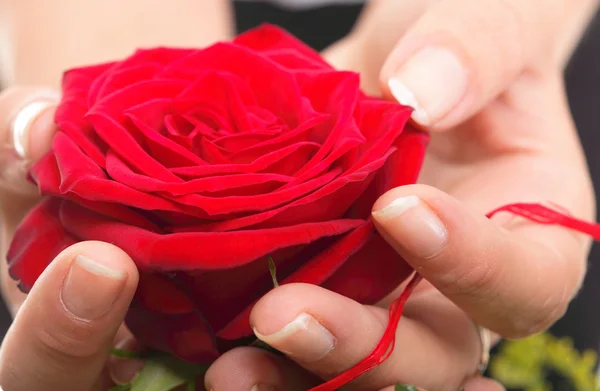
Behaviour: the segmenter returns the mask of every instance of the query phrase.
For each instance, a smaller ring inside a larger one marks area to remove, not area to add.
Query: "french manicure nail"
[[[258,385],[254,385],[250,390],[251,391],[274,391],[276,390],[274,386],[262,384],[256,384]]]
[[[127,275],[125,271],[116,269],[104,263],[100,263],[82,255],[78,255],[72,262],[67,276],[64,282],[61,295],[63,303],[67,310],[77,317],[88,320],[94,320],[108,313],[116,300],[123,289]]]
[[[383,208],[373,212],[373,217],[387,232],[389,238],[394,241],[402,248],[417,257],[426,259],[435,256],[442,250],[447,240],[448,233],[445,226],[436,213],[416,196],[399,197]]]
[[[398,102],[414,109],[412,117],[416,122],[424,126],[429,126],[445,116],[460,100],[466,92],[468,85],[468,73],[456,56],[449,50],[437,47],[428,47],[421,50],[407,60],[387,83],[392,94]]]
[[[335,345],[335,339],[331,332],[328,330],[312,316],[306,313],[302,313],[280,330],[270,335],[263,335],[254,328],[254,333],[259,339],[278,350],[297,360],[307,363],[319,361],[332,351]]]
[[[30,102],[19,110],[11,121],[11,135],[14,149],[21,158],[27,158],[29,150],[29,131],[34,121],[48,108],[56,105],[60,97],[55,91],[42,91],[31,98]]]

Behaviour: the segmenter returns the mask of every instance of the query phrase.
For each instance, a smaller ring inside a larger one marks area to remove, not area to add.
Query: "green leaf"
[[[157,355],[146,359],[144,366],[132,383],[131,387],[131,391],[169,391],[174,389],[179,386],[190,383],[195,384],[197,378],[204,375],[209,366],[198,365],[192,364],[178,359],[174,357],[163,355]]]
[[[130,390],[131,386],[132,385],[128,383],[126,384],[117,385],[109,389],[109,391],[125,391]]]
[[[124,359],[141,359],[142,355],[138,352],[136,352],[124,349],[112,348],[110,352],[110,354],[116,357]]]
[[[406,385],[401,383],[397,383],[395,387],[395,391],[418,391],[416,387],[412,385]]]
[[[269,269],[272,279],[274,287],[277,288],[279,285],[276,274],[276,266],[274,261],[272,257],[269,256],[268,259],[269,265]]]

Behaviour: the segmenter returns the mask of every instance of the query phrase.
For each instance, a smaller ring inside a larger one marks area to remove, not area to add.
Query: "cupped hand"
[[[590,238],[558,226],[543,226],[501,213],[489,220],[485,215],[500,206],[515,202],[554,203],[579,219],[594,220],[594,196],[586,164],[566,100],[561,71],[595,7],[595,1],[555,1],[540,7],[539,2],[515,0],[471,0],[411,1],[381,0],[370,5],[355,31],[327,53],[337,66],[361,71],[365,90],[414,106],[413,120],[431,130],[431,142],[419,184],[391,190],[375,204],[373,216],[380,234],[426,280],[408,303],[396,334],[396,349],[385,363],[347,386],[347,390],[379,390],[398,382],[413,384],[427,390],[494,389],[499,385],[474,375],[483,353],[476,323],[504,337],[519,338],[544,330],[561,317],[583,281]],[[283,358],[248,348],[230,352],[218,360],[207,373],[206,384],[215,391],[234,389],[306,389],[308,385],[332,378],[356,364],[373,350],[387,325],[387,299],[377,306],[365,306],[315,286],[289,285],[275,289],[255,305],[251,319],[257,337],[287,355]]]
[[[132,344],[131,336],[122,323],[137,286],[138,276],[136,266],[128,255],[114,246],[99,242],[81,242],[66,249],[53,260],[27,296],[20,292],[16,284],[7,273],[6,262],[2,262],[2,292],[6,304],[16,316],[0,347],[0,389],[11,391],[47,390],[52,391],[104,391],[114,384],[112,379],[128,381],[139,368],[139,361],[126,361],[112,362],[110,374],[107,370],[110,350],[116,343],[120,346]],[[54,108],[58,98],[54,92],[31,88],[15,88],[0,94],[0,135],[3,147],[0,157],[0,210],[2,214],[2,249],[4,257],[16,226],[24,217],[28,209],[38,201],[35,187],[25,180],[28,167],[44,155],[50,148],[52,138],[56,130],[53,122]]]

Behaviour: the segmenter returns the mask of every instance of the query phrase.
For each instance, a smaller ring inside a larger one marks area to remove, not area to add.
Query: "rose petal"
[[[388,157],[393,153],[393,149],[379,159],[350,174],[340,176],[329,182],[321,188],[289,204],[262,213],[258,213],[238,218],[211,223],[203,226],[202,230],[219,231],[233,231],[239,229],[258,229],[289,225],[340,218],[361,195],[369,185],[377,170],[383,166]],[[185,227],[186,231],[195,227]]]
[[[291,188],[281,189],[276,190],[269,194],[263,194],[247,196],[209,197],[193,194],[178,196],[163,195],[166,199],[171,200],[180,204],[185,207],[191,207],[200,209],[210,216],[218,217],[221,221],[226,215],[269,210],[298,199],[317,190],[337,177],[341,173],[341,169],[334,169],[321,176]]]
[[[32,168],[31,175],[38,185],[43,194],[66,197],[72,194],[89,201],[106,202],[112,202],[147,210],[162,210],[195,215],[202,215],[201,211],[195,211],[163,198],[151,194],[140,192],[108,178],[103,170],[81,151],[66,134],[59,132],[55,137],[53,143],[54,154],[48,155]]]
[[[287,183],[293,179],[292,177],[283,175],[264,173],[238,174],[225,176],[214,176],[203,178],[195,179],[180,183],[172,183],[135,173],[129,166],[110,150],[107,156],[107,172],[114,180],[139,191],[152,193],[159,192],[163,192],[174,195],[213,193],[237,189],[241,192],[241,195],[248,195],[243,191],[246,187],[264,185],[265,189],[264,193],[271,191],[271,185],[275,184],[279,185]]]
[[[161,134],[147,125],[132,114],[127,113],[127,115],[135,126],[145,138],[144,143],[150,155],[164,166],[170,168],[176,166],[201,165],[207,165],[208,163],[197,155],[193,153],[189,150],[176,143],[169,138]]]
[[[202,51],[198,51],[175,62],[165,68],[166,73],[172,68],[180,68],[215,69],[221,72],[230,72],[243,80],[254,93],[258,105],[267,109],[285,121],[291,128],[295,127],[304,120],[311,117],[314,113],[308,111],[309,107],[302,106],[300,98],[300,91],[293,75],[280,65],[257,53],[237,45],[226,43],[218,43]],[[270,75],[265,79],[264,75]]]
[[[68,247],[77,242],[63,228],[57,212],[63,201],[55,198],[46,198],[40,204],[33,208],[20,224],[16,231],[7,254],[10,275],[15,279],[19,280],[19,287],[25,292],[29,291],[37,279],[56,256]]]
[[[60,208],[60,218],[66,230],[81,240],[99,240],[114,244],[133,256],[140,269],[170,271],[225,269],[242,265],[286,247],[310,243],[320,238],[343,234],[360,225],[364,220],[339,220],[260,230],[228,232],[219,234],[200,232],[180,233],[163,235],[107,219],[100,215],[85,209],[69,201],[65,201]]]
[[[358,251],[343,264],[327,281],[323,283],[323,287],[365,304],[374,304],[390,293],[409,277],[413,270],[389,245],[381,236],[377,233]]]
[[[377,176],[366,190],[361,196],[352,206],[346,215],[356,218],[365,218],[370,215],[372,207],[378,198],[393,188],[410,184],[416,183],[424,158],[429,136],[427,133],[415,129],[409,126],[404,131],[400,137],[396,139],[394,146],[396,150],[389,158],[381,169],[377,172]]]
[[[287,175],[293,175],[303,165],[307,162],[311,155],[315,153],[320,146],[319,144],[311,142],[299,142],[294,144],[269,152],[250,163],[246,164],[229,164],[219,165],[197,166],[177,167],[172,169],[173,173],[183,178],[190,179],[214,175],[218,175],[238,173],[271,172]]]
[[[95,130],[110,147],[132,166],[142,173],[159,178],[165,181],[175,182],[179,182],[182,180],[173,174],[144,150],[133,135],[134,127],[130,125],[129,129],[109,116],[103,113],[94,112],[90,112],[87,117],[93,125]]]
[[[172,354],[187,361],[199,363],[209,363],[215,361],[219,354],[212,338],[210,329],[196,313],[176,314],[166,314],[154,313],[138,307],[134,304],[126,314],[126,323],[128,327],[136,337],[137,341],[143,346]]]
[[[221,113],[221,117],[226,119],[226,123],[219,125],[234,132],[245,132],[254,131],[247,115],[246,105],[256,105],[256,101],[251,91],[245,84],[243,80],[229,73],[217,71],[205,71],[199,75],[198,79],[184,90],[177,98],[173,104],[175,109],[182,113],[190,111],[185,108],[182,102],[190,102],[192,107],[213,107]]]
[[[284,30],[275,26],[267,24],[264,24],[239,35],[235,38],[234,43],[255,50],[270,53],[277,53],[283,51],[291,51],[298,52],[301,56],[310,60],[310,62],[306,63],[298,61],[297,67],[302,68],[308,65],[318,64],[325,69],[332,69],[332,67],[326,62],[320,54],[298,39]],[[293,66],[289,62],[286,66]]]
[[[280,284],[303,283],[320,285],[329,278],[350,258],[366,244],[372,236],[374,228],[372,223],[368,221],[353,230],[339,239],[303,265],[296,271],[286,278],[280,281]],[[249,322],[250,313],[256,301],[256,299],[242,311],[223,328],[218,331],[219,338],[234,340],[250,335],[252,332]]]
[[[299,142],[313,142],[320,143],[312,139],[311,134],[315,129],[319,128],[329,121],[330,115],[315,115],[302,123],[297,127],[290,131],[283,132],[278,136],[236,152],[231,155],[231,160],[237,163],[246,164],[251,162],[268,153],[281,149]]]

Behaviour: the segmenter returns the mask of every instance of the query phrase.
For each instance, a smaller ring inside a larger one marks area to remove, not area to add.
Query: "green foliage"
[[[397,383],[395,387],[395,391],[418,391],[418,390],[415,386],[402,384],[403,383]]]
[[[597,362],[596,352],[591,351],[579,352],[573,345],[572,341],[568,338],[557,338],[548,333],[542,333],[524,339],[505,342],[498,353],[492,359],[490,366],[491,376],[508,388],[529,391],[553,391],[552,385],[548,382],[547,377],[550,372],[558,373],[572,384],[572,389],[579,391],[596,391],[600,390],[597,384],[595,374]]]
[[[183,385],[187,385],[187,390],[195,390],[197,379],[203,377],[208,367],[189,363],[168,355],[157,352],[153,352],[144,356],[144,365],[141,371],[130,384],[120,385],[114,387],[109,391],[169,391]],[[119,358],[131,358],[134,352],[116,350],[111,353]]]
[[[142,355],[141,354],[137,352],[124,349],[112,348],[110,352],[113,356],[123,359],[141,359]]]

